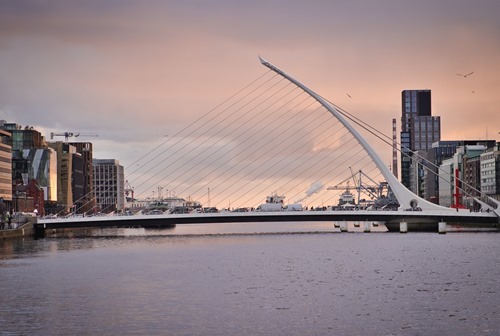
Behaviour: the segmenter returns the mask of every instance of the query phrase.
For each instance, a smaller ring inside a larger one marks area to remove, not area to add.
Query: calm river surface
[[[50,238],[35,240],[0,241],[0,335],[500,335],[500,234],[490,232],[455,232],[442,235],[435,233],[337,233],[328,224],[280,223],[276,224],[253,224],[188,225],[161,231],[131,230],[97,231],[92,238]]]

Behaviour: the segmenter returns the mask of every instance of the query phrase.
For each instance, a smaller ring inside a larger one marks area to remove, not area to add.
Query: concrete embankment
[[[0,240],[9,239],[14,239],[26,237],[34,237],[34,231],[33,226],[37,221],[37,217],[28,217],[26,223],[21,224],[13,223],[17,227],[13,229],[8,229],[0,230]]]

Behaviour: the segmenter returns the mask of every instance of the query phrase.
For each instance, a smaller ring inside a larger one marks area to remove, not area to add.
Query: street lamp
[[[163,194],[162,193],[163,187],[159,186],[157,187],[158,189],[158,193],[157,197],[158,195],[158,200],[162,199],[163,198]]]

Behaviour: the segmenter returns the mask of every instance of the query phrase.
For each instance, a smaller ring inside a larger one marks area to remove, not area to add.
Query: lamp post
[[[157,197],[158,195],[158,200],[159,200],[163,199],[163,195],[162,193],[163,187],[159,186],[157,187],[158,189],[158,193]]]

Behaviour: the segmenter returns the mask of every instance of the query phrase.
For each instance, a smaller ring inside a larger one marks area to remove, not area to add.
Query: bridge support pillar
[[[438,225],[438,233],[441,234],[445,234],[446,232],[446,222],[439,222]]]
[[[346,221],[342,221],[340,224],[340,228],[341,232],[347,232],[348,230],[348,226]]]
[[[364,231],[365,233],[369,233],[371,230],[371,222],[369,222],[365,221],[364,224]]]
[[[408,229],[408,227],[407,222],[400,222],[400,233],[407,233]]]
[[[34,236],[35,239],[41,239],[45,238],[45,231],[46,227],[44,223],[43,227],[42,225],[38,225],[34,224],[33,226]]]

